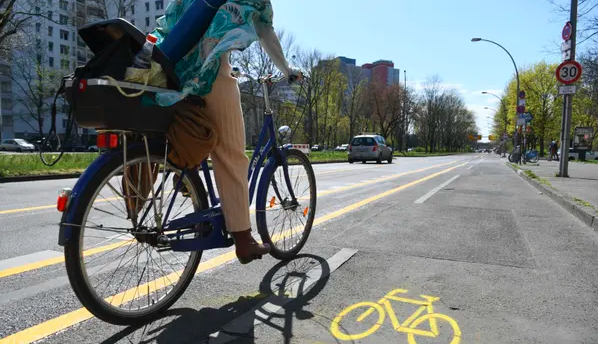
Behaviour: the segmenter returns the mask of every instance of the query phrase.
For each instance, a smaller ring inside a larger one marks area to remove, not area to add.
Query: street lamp
[[[517,88],[515,98],[516,96],[516,100],[515,103],[517,107],[519,102],[518,102],[520,90],[520,82],[517,65],[516,65],[515,61],[509,51],[501,45],[493,41],[481,38],[472,38],[471,41],[474,42],[484,41],[496,45],[501,48],[508,54],[511,59],[515,69],[517,82]],[[522,153],[524,149],[524,147],[523,146],[522,149]],[[522,154],[519,155],[522,156]],[[521,158],[520,161],[521,163]]]

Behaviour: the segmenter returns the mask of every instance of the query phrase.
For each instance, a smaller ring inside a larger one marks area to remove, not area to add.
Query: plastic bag
[[[135,83],[154,86],[163,88],[167,87],[167,79],[165,74],[162,69],[161,65],[154,61],[151,61],[151,69],[141,69],[130,67],[127,68],[125,75],[125,81]]]

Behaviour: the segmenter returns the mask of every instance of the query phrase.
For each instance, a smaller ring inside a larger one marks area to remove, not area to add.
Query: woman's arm
[[[284,54],[279,40],[272,26],[256,19],[255,24],[256,31],[261,45],[278,69],[287,77],[288,77],[297,73],[290,68]]]

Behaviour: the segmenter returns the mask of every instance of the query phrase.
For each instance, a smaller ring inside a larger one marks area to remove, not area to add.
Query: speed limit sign
[[[582,72],[582,66],[578,62],[574,61],[565,61],[560,64],[556,70],[556,76],[558,81],[564,84],[570,84],[574,83],[580,79]]]

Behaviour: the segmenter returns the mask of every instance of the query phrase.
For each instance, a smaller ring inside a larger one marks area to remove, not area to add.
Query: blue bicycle
[[[63,211],[59,234],[59,244],[64,246],[66,268],[71,285],[80,302],[95,316],[112,324],[127,325],[147,322],[167,309],[182,295],[196,273],[203,253],[220,261],[234,259],[234,251],[217,257],[209,251],[229,247],[234,244],[227,231],[217,192],[213,185],[208,162],[203,160],[200,168],[179,169],[168,162],[167,155],[170,149],[164,133],[132,130],[105,130],[99,131],[99,139],[108,149],[93,162],[80,177],[73,189],[63,189],[58,200],[58,209]],[[290,127],[280,127],[278,142],[268,95],[268,85],[283,79],[269,76],[257,81],[262,85],[265,105],[264,122],[248,171],[250,205],[255,195],[255,207],[250,211],[255,214],[256,227],[262,241],[272,245],[271,256],[281,260],[292,259],[305,245],[312,227],[316,210],[316,179],[310,162],[305,154],[282,141],[290,136]],[[118,82],[123,89],[134,88],[131,84],[97,78],[84,80],[71,80],[71,88],[78,83],[80,93],[89,91],[93,85],[109,86]],[[208,261],[199,271],[204,271],[215,265]],[[143,182],[142,174],[147,174],[149,182]],[[139,212],[129,211],[132,203]]]

